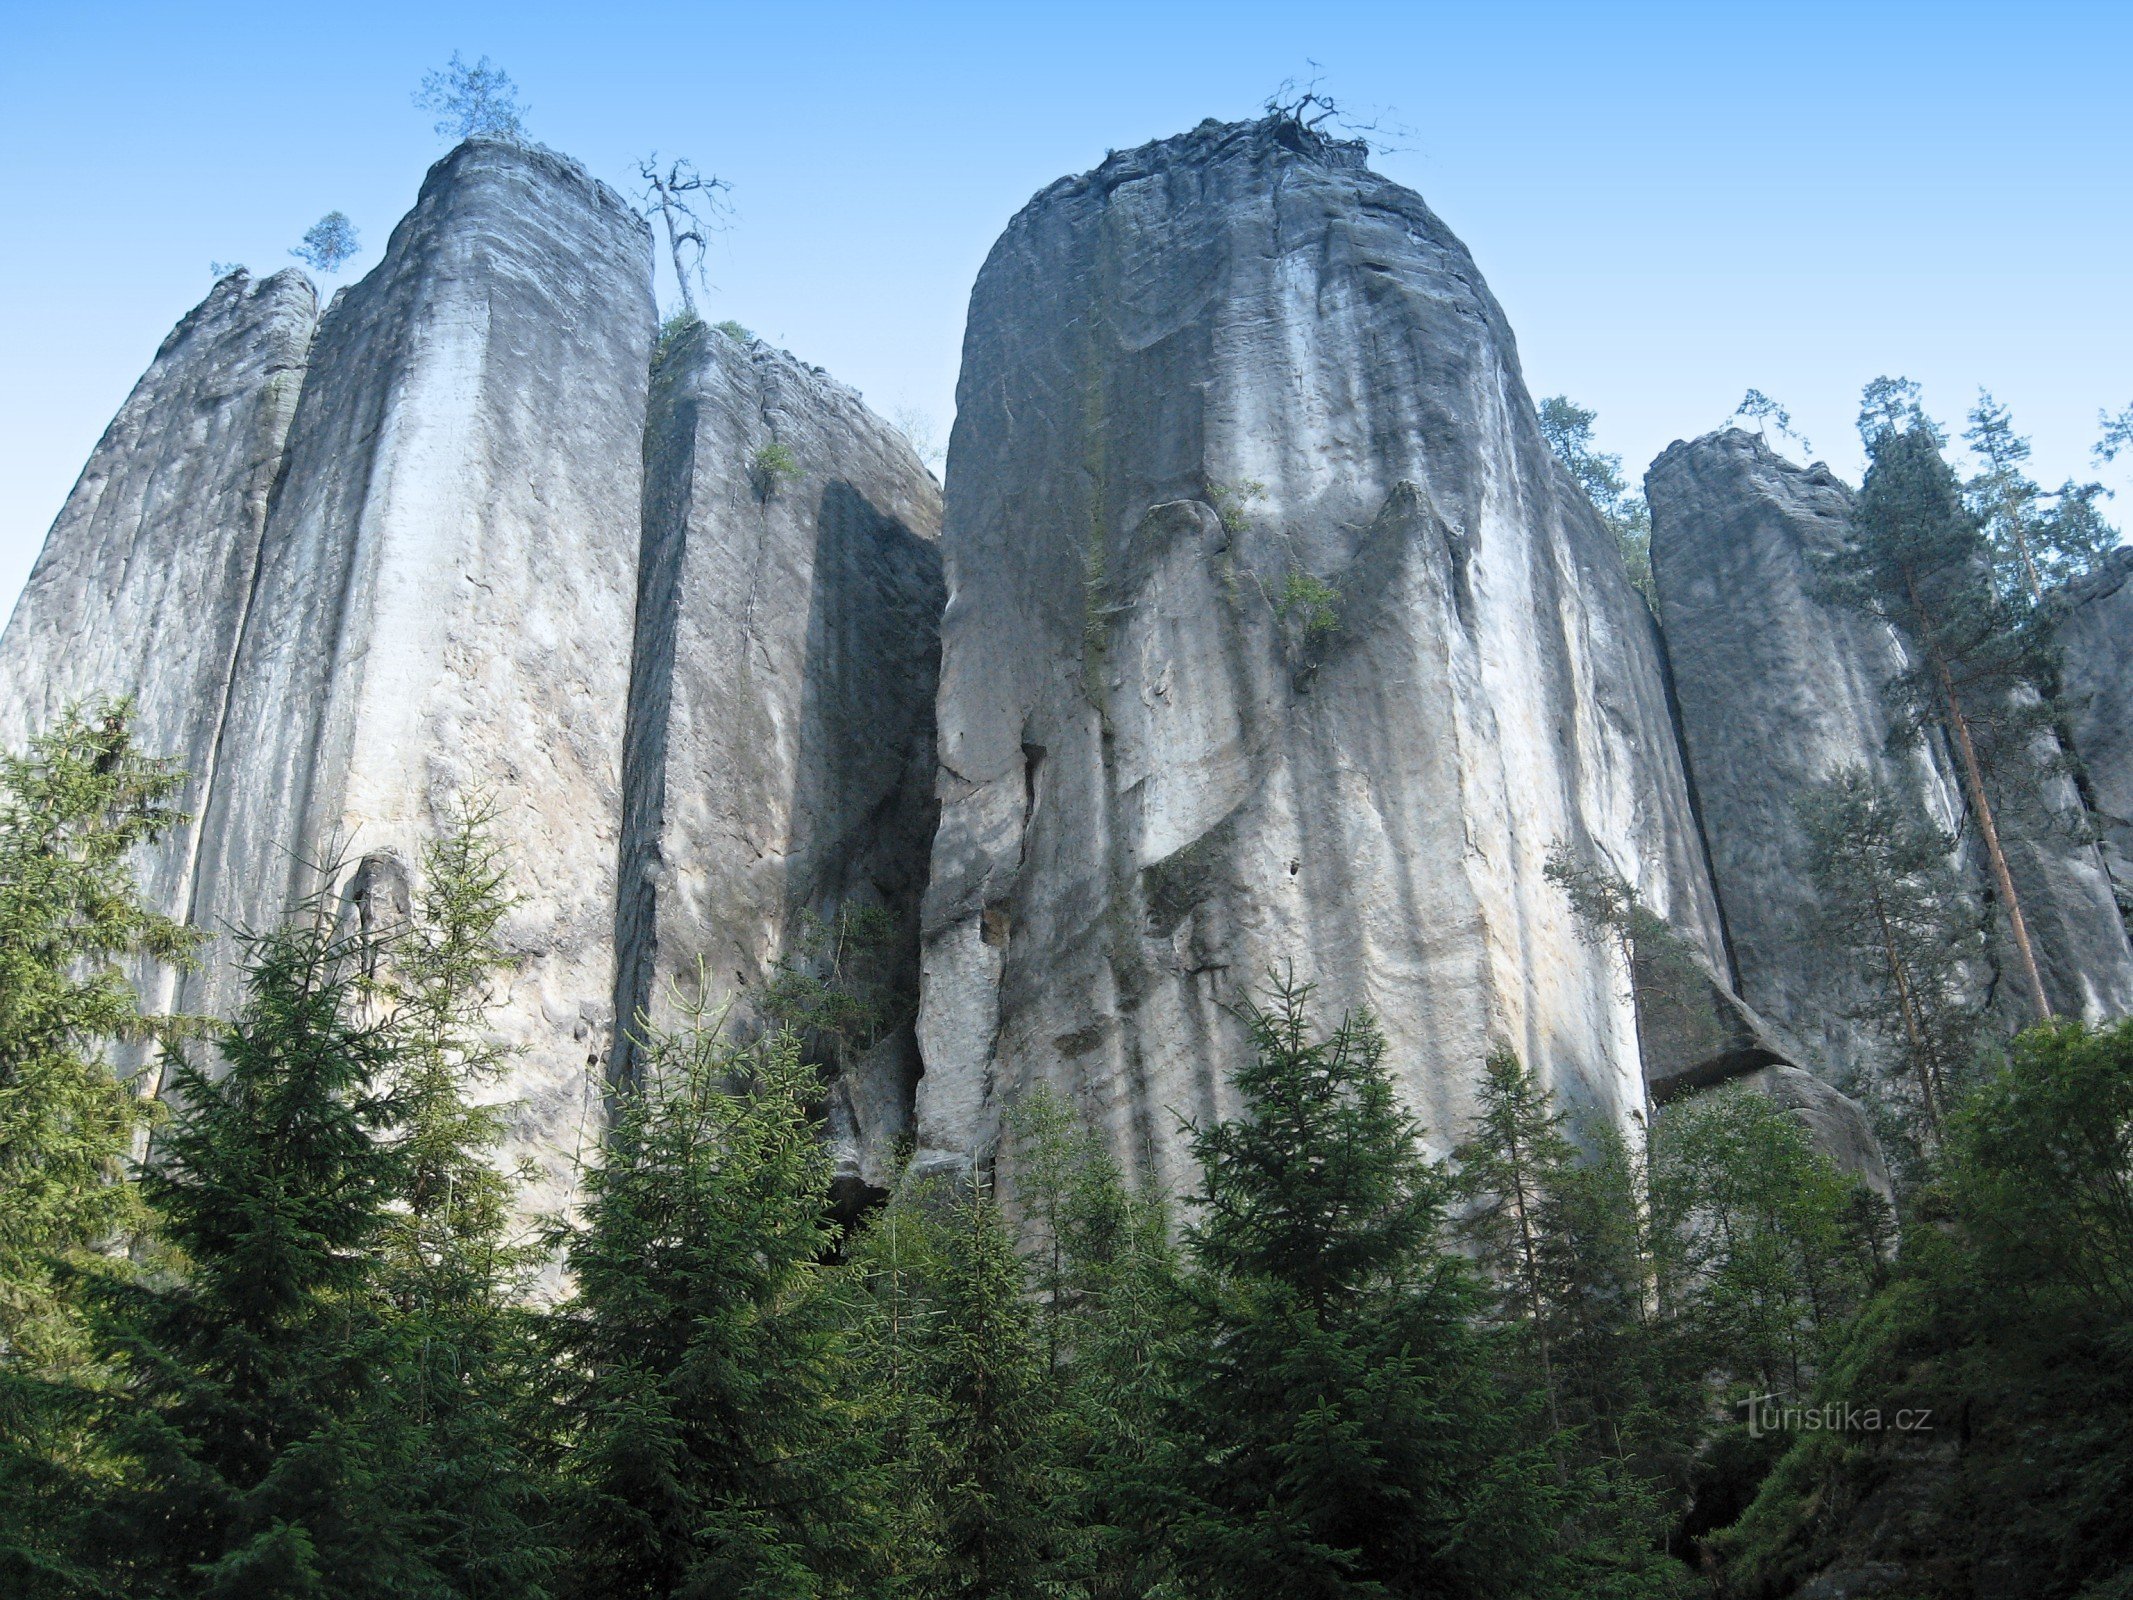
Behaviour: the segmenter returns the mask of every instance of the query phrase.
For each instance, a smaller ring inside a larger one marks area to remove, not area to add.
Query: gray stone
[[[1739,1081],[1786,1111],[1797,1121],[1815,1148],[1830,1158],[1838,1170],[1859,1179],[1885,1200],[1893,1201],[1893,1186],[1882,1148],[1863,1106],[1806,1070],[1778,1062],[1744,1075]]]
[[[142,750],[173,758],[188,774],[179,805],[193,819],[136,863],[143,896],[158,912],[183,918],[188,906],[200,824],[220,751],[232,666],[249,605],[268,503],[296,402],[317,311],[311,284],[293,268],[256,282],[241,272],[225,278],[175,327],[103,437],[57,519],[0,643],[0,749],[16,750],[74,703],[125,694],[135,699],[135,735]],[[158,967],[135,973],[151,1008],[169,1007],[176,973]]]
[[[1815,1069],[1841,1080],[1879,1061],[1888,1048],[1858,1016],[1863,1001],[1848,960],[1819,934],[1806,840],[1793,812],[1796,798],[1843,767],[1861,766],[1914,797],[1929,816],[1961,839],[1963,870],[1982,901],[1986,882],[1950,751],[1936,738],[1891,752],[1883,686],[1913,664],[1904,640],[1883,622],[1822,601],[1817,592],[1815,558],[1841,543],[1851,514],[1851,492],[1823,466],[1795,467],[1747,432],[1728,430],[1669,447],[1647,474],[1654,572],[1681,727],[1742,998],[1803,1044]],[[2066,778],[2047,772],[2026,805],[2003,804],[2001,831],[2050,998],[2061,1012],[2100,1019],[2133,1008],[2133,954],[2111,905],[2101,858],[2081,837],[2080,800]],[[2005,978],[2015,957],[2003,946],[1978,982],[2010,1027],[2033,1020],[2023,994]],[[2046,741],[2020,759],[2055,766],[2058,751]]]
[[[511,1153],[532,1158],[545,1176],[530,1202],[551,1209],[566,1194],[580,1149],[595,1140],[611,1022],[615,877],[621,815],[620,773],[639,538],[644,406],[654,320],[647,230],[623,199],[563,157],[518,145],[474,140],[439,161],[374,271],[338,296],[322,320],[291,433],[236,667],[190,909],[205,930],[263,926],[320,885],[319,852],[338,852],[357,885],[413,877],[422,850],[463,800],[492,803],[519,900],[502,930],[515,964],[499,993],[495,1029],[521,1052],[503,1092],[517,1103]],[[186,993],[192,1010],[226,1014],[236,995],[224,939]]]
[[[1521,378],[1510,330],[1465,249],[1415,195],[1366,170],[1362,151],[1274,121],[1200,127],[1051,186],[1014,219],[983,268],[971,302],[942,533],[949,588],[939,709],[942,815],[925,906],[919,1164],[954,1166],[995,1148],[1003,1111],[1035,1081],[1050,1082],[1107,1134],[1131,1170],[1176,1188],[1190,1182],[1179,1121],[1233,1111],[1229,1074],[1246,1047],[1233,1008],[1281,964],[1318,985],[1322,1017],[1367,1004],[1385,1029],[1401,1091],[1441,1147],[1462,1135],[1487,1047],[1508,1041],[1569,1101],[1625,1121],[1643,1097],[1628,991],[1609,952],[1579,941],[1565,899],[1541,869],[1557,841],[1621,873],[1719,970],[1721,932],[1674,738],[1655,632],[1604,526],[1549,453]]]
[[[1793,810],[1796,798],[1843,767],[1859,766],[1912,795],[1933,820],[1953,831],[1961,814],[1960,797],[1936,750],[1926,745],[1892,756],[1882,685],[1908,666],[1902,646],[1886,625],[1818,598],[1814,561],[1843,542],[1851,513],[1851,492],[1824,467],[1798,468],[1743,430],[1726,430],[1668,448],[1653,464],[1644,484],[1652,516],[1652,563],[1681,728],[1742,998],[1803,1043],[1822,1070],[1841,1078],[1878,1061],[1885,1046],[1855,1015],[1864,1000],[1848,961],[1818,933],[1806,838]]]
[[[2059,650],[2072,739],[2090,804],[2104,824],[2103,850],[2124,913],[2133,917],[2133,549],[2122,548],[2107,558],[2091,576],[2071,586],[2055,602],[2054,639]]]
[[[841,912],[872,906],[890,914],[891,942],[847,960],[846,973],[876,991],[882,1038],[849,1040],[830,1104],[841,1179],[878,1190],[890,1186],[898,1141],[908,1134],[916,1064],[917,917],[933,825],[934,729],[942,590],[938,545],[940,490],[904,439],[844,388],[784,353],[698,326],[663,355],[653,380],[646,440],[645,518],[626,769],[616,1015],[671,1026],[679,1001],[732,1004],[740,1027],[781,959],[822,969],[803,949],[806,919],[833,928]],[[790,454],[791,475],[764,472],[760,452],[774,443]],[[635,1042],[628,1028],[617,1038],[616,1070],[630,1072]]]

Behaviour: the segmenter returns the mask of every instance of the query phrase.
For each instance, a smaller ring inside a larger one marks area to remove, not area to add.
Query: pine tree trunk
[[[1923,1105],[1929,1129],[1937,1142],[1940,1131],[1937,1101],[1929,1056],[1912,989],[1906,969],[1901,959],[1885,912],[1877,896],[1875,912],[1891,977],[1896,986],[1914,1063],[1920,1083]]]
[[[2008,912],[2010,929],[2039,1019],[2048,1021],[2053,1014],[2035,957],[2026,921],[2020,905],[1984,786],[1980,763],[1947,666],[1936,651],[1931,656],[1948,714],[1949,724],[1962,759],[1966,783],[1997,891]]]

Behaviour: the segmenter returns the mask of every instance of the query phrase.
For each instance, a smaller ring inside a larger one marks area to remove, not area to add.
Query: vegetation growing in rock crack
[[[767,503],[799,476],[799,466],[797,458],[789,446],[780,441],[772,440],[757,447],[748,458],[748,471],[752,489],[759,503]]]

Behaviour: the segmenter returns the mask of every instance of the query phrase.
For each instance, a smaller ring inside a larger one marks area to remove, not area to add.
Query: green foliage
[[[877,904],[843,906],[827,921],[811,911],[801,913],[795,947],[777,962],[757,1001],[765,1016],[796,1035],[811,1054],[846,1066],[907,1017],[909,1000],[894,993],[887,974],[898,930],[892,914]]]
[[[1854,1185],[1812,1148],[1798,1121],[1752,1090],[1734,1087],[1693,1096],[1666,1109],[1655,1128],[1652,1159],[1652,1205],[1661,1290],[1684,1315],[1709,1371],[1726,1371],[1755,1392],[1790,1397],[1803,1395],[1820,1369],[1830,1337],[1859,1299],[1875,1264],[1867,1235],[1861,1232]]]
[[[134,748],[126,702],[71,710],[23,754],[0,758],[0,1587],[24,1596],[72,1592],[71,1563],[59,1535],[79,1477],[106,1470],[73,1386],[99,1382],[79,1310],[83,1283],[110,1270],[104,1251],[137,1233],[143,1214],[123,1168],[132,1143],[149,1122],[149,1103],[112,1075],[100,1052],[111,1043],[168,1031],[166,1020],[145,1018],[117,963],[131,956],[182,962],[192,943],[183,931],[142,904],[127,867],[130,855],[184,820],[170,805],[182,783],[168,763],[144,757]]]
[[[1896,1111],[1902,1145],[1915,1159],[1938,1138],[1942,1111],[1977,1054],[1983,1022],[1966,966],[1984,955],[1983,931],[1953,866],[1954,840],[1926,819],[1916,805],[1862,768],[1847,768],[1794,799],[1795,811],[1808,841],[1810,873],[1817,892],[1816,932],[1849,958],[1864,998],[1854,1014],[1881,1030],[1893,1053],[1876,1096]]]
[[[749,457],[749,474],[752,488],[759,502],[766,503],[799,476],[799,464],[790,447],[773,439],[755,449]]]
[[[1746,420],[1755,423],[1759,433],[1767,437],[1768,430],[1774,428],[1780,437],[1792,439],[1804,452],[1813,448],[1805,436],[1794,428],[1789,412],[1781,405],[1758,389],[1749,388],[1728,421]]]
[[[1286,576],[1275,597],[1275,614],[1284,620],[1294,617],[1307,643],[1314,642],[1338,630],[1341,624],[1340,610],[1341,592],[1323,580],[1298,568]]]
[[[2041,600],[2048,588],[2085,574],[2119,542],[2116,530],[2103,520],[2095,504],[2103,492],[2101,484],[2067,482],[2054,494],[2042,490],[2022,469],[2030,454],[2029,440],[2015,433],[2010,412],[1981,389],[1964,436],[1979,464],[1979,471],[1964,484],[1965,503],[1982,528],[1990,550],[1996,580],[2003,600],[2018,607]]]
[[[288,252],[316,271],[329,273],[336,271],[361,248],[357,231],[345,213],[335,210],[325,215],[306,232],[298,246]]]
[[[756,337],[755,333],[737,321],[730,319],[726,319],[713,324],[714,329],[730,338],[743,343],[752,342]]]
[[[687,335],[704,324],[694,309],[685,306],[669,315],[662,321],[653,347],[652,368],[655,372],[669,359]]]
[[[1098,1131],[1083,1124],[1046,1086],[1038,1085],[1016,1107],[1011,1121],[1015,1158],[1014,1190],[1041,1316],[1042,1347],[1053,1387],[1055,1503],[1066,1512],[1053,1561],[1062,1582],[1095,1600],[1126,1599],[1160,1591],[1173,1574],[1168,1538],[1157,1513],[1163,1501],[1145,1492],[1167,1446],[1168,1372],[1184,1333],[1175,1254],[1161,1197],[1131,1192]]]
[[[529,1417],[543,1381],[538,1319],[526,1301],[546,1255],[533,1241],[514,1237],[514,1208],[524,1176],[496,1166],[511,1107],[492,1096],[515,1055],[487,1030],[495,988],[511,964],[497,930],[514,905],[503,852],[493,839],[494,806],[479,800],[464,805],[424,851],[413,923],[386,948],[377,1003],[390,1007],[394,1150],[400,1160],[400,1192],[381,1235],[372,1277],[388,1306],[389,1388],[414,1447],[401,1469],[401,1485],[441,1580],[455,1594],[540,1597],[552,1554],[540,1529],[542,1488],[532,1452]]]
[[[1251,526],[1251,506],[1266,496],[1264,484],[1251,480],[1241,480],[1233,483],[1210,481],[1207,485],[1208,502],[1214,508],[1225,531],[1233,538],[1243,535]]]
[[[1564,841],[1554,842],[1544,864],[1544,878],[1565,893],[1581,942],[1610,949],[1621,959],[1640,1045],[1650,1049],[1653,1025],[1667,1020],[1692,1029],[1710,1027],[1707,1017],[1693,1006],[1706,981],[1684,941],[1661,916],[1646,905],[1635,886],[1609,867],[1580,860]]]
[[[1714,1543],[1731,1594],[1779,1594],[1832,1567],[1888,1564],[1906,1572],[1917,1592],[2053,1600],[2123,1594],[2133,1578],[2133,1353],[2124,1333],[2133,1303],[2133,1213],[2125,1181],[2133,1165],[2133,1023],[2097,1030],[2060,1022],[2020,1036],[2008,1061],[1954,1110],[1921,1209],[1932,1222],[1911,1232],[1896,1277],[1852,1324],[1818,1391],[1818,1399],[1876,1415],[1880,1429],[1797,1437],[1746,1515]],[[1899,1413],[1913,1419],[1908,1432],[1889,1426]]]
[[[368,1016],[365,976],[379,954],[366,939],[337,937],[331,907],[320,901],[284,927],[248,940],[245,1008],[219,1039],[220,1073],[180,1057],[169,1076],[174,1111],[140,1186],[183,1270],[105,1287],[99,1315],[109,1357],[122,1368],[124,1405],[112,1408],[111,1440],[131,1470],[105,1507],[124,1592],[178,1595],[399,1595],[423,1592],[425,1576],[393,1468],[407,1457],[388,1377],[386,1307],[372,1285],[374,1255],[404,1181],[405,1158],[384,1136],[398,1113],[387,1091],[392,1035]]]
[[[1869,386],[1861,422],[1871,461],[1846,540],[1820,563],[1823,590],[1830,599],[1880,618],[1903,634],[1918,664],[1884,686],[1898,743],[1935,729],[1947,736],[1959,756],[1966,799],[1986,852],[1993,883],[2037,1015],[2049,1016],[2050,1008],[1998,832],[1995,803],[2035,804],[2038,785],[2047,772],[2035,759],[2034,743],[2053,729],[2053,709],[2039,689],[2051,680],[2051,664],[2030,618],[1995,589],[1987,544],[1942,453],[1939,433],[1918,410],[1915,386],[1884,378]]]
[[[1152,1489],[1177,1505],[1178,1573],[1188,1592],[1230,1597],[1529,1593],[1548,1563],[1553,1502],[1546,1453],[1519,1446],[1515,1411],[1492,1384],[1485,1341],[1469,1322],[1481,1294],[1465,1264],[1442,1247],[1447,1177],[1420,1154],[1417,1128],[1398,1106],[1374,1024],[1352,1015],[1323,1040],[1311,1037],[1306,988],[1288,980],[1245,1014],[1256,1051],[1235,1078],[1245,1115],[1190,1131],[1203,1178],[1187,1231],[1186,1334],[1172,1356],[1173,1434]]]
[[[790,1033],[746,1044],[725,1037],[717,1020],[697,1013],[681,1031],[650,1036],[638,1081],[621,1093],[605,1159],[585,1176],[582,1221],[561,1234],[575,1291],[553,1320],[565,1451],[562,1594],[591,1596],[708,1594],[788,1598],[829,1592],[823,1579],[867,1548],[845,1517],[851,1463],[837,1396],[838,1322],[820,1264],[834,1242],[827,1220],[830,1166],[807,1111],[819,1090]]]
[[[1555,455],[1586,494],[1614,538],[1631,581],[1648,602],[1656,601],[1650,558],[1650,515],[1648,505],[1624,478],[1622,457],[1595,448],[1593,429],[1597,414],[1560,395],[1544,399],[1537,410],[1541,432]]]
[[[439,114],[434,127],[438,136],[455,142],[471,138],[490,138],[516,143],[524,142],[523,118],[527,109],[519,104],[514,81],[484,55],[470,68],[455,50],[446,67],[426,74],[412,98],[416,108]]]

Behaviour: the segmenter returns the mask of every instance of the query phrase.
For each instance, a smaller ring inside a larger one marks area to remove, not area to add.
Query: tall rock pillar
[[[663,351],[652,385],[617,940],[617,1074],[633,1071],[635,1018],[671,1025],[678,1002],[737,1006],[736,1024],[754,1020],[767,987],[787,976],[855,1003],[845,1025],[809,1030],[834,1075],[830,1114],[841,1182],[884,1190],[909,1125],[916,1066],[917,914],[934,826],[934,715],[942,592],[938,549],[940,490],[904,439],[844,387],[782,352],[699,325]]]
[[[139,864],[139,885],[148,905],[181,919],[188,909],[200,824],[217,764],[233,665],[250,602],[267,511],[301,384],[316,315],[315,293],[303,274],[291,269],[255,282],[242,272],[224,278],[173,330],[98,445],[54,525],[0,643],[0,750],[18,750],[72,704],[125,694],[135,701],[135,734],[142,750],[174,759],[187,773],[178,806],[194,820],[150,850]],[[161,968],[136,974],[151,1009],[170,1005],[174,972]]]
[[[1179,1121],[1233,1110],[1228,1073],[1247,1046],[1232,1008],[1280,967],[1317,984],[1322,1015],[1367,1005],[1381,1022],[1402,1092],[1440,1147],[1462,1136],[1486,1049],[1511,1043],[1572,1102],[1619,1120],[1641,1104],[1640,1059],[1623,978],[1608,950],[1584,941],[1543,865],[1557,842],[1626,876],[1719,967],[1722,940],[1673,735],[1654,631],[1604,527],[1551,457],[1520,376],[1511,331],[1463,246],[1414,194],[1368,171],[1363,152],[1280,120],[1215,125],[1122,154],[1035,197],[992,250],[971,298],[942,538],[948,585],[939,709],[942,811],[925,911],[919,1164],[952,1167],[994,1149],[1005,1110],[1036,1081],[1050,1082],[1104,1130],[1131,1168],[1177,1187],[1189,1182]]]
[[[349,866],[350,911],[388,922],[405,908],[422,847],[463,799],[491,803],[519,899],[502,932],[516,963],[494,1018],[520,1055],[508,1091],[523,1104],[513,1143],[551,1178],[534,1203],[553,1203],[583,1140],[598,1138],[597,1103],[611,1026],[613,903],[621,814],[621,761],[639,542],[643,424],[653,322],[648,231],[621,197],[552,152],[473,140],[438,161],[376,270],[337,297],[323,319],[296,415],[235,670],[192,901],[193,920],[209,931],[267,924],[317,884],[316,853],[338,848]],[[214,951],[188,996],[195,1010],[227,1012],[235,984],[225,944]]]
[[[1912,666],[1906,642],[1886,624],[1819,598],[1816,558],[1841,547],[1852,511],[1852,493],[1824,467],[1798,468],[1742,430],[1724,430],[1664,451],[1647,474],[1654,571],[1686,748],[1744,999],[1811,1049],[1816,1069],[1840,1078],[1875,1060],[1887,1046],[1859,1016],[1863,998],[1848,962],[1818,931],[1818,902],[1795,802],[1843,767],[1862,767],[1915,798],[1927,815],[1954,835],[1966,835],[1964,802],[1950,757],[1935,739],[1892,752],[1883,686]],[[2133,969],[2095,850],[2077,838],[2075,795],[2063,778],[2042,784],[2042,807],[2009,808],[2002,829],[2054,1005],[2073,1015],[2112,1015],[2133,1003]],[[1982,896],[1984,881],[1967,840],[1964,851],[1973,887]],[[2001,1006],[2012,1024],[2031,1020],[2011,994]]]

